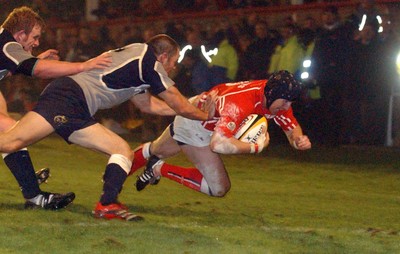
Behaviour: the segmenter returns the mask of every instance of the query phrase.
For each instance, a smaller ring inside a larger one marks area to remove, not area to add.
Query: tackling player
[[[29,112],[9,131],[0,135],[0,152],[13,152],[34,143],[55,132],[68,142],[96,151],[101,152],[109,156],[103,179],[103,192],[92,214],[97,218],[132,220],[138,220],[142,218],[127,211],[127,207],[118,202],[118,196],[131,168],[134,154],[127,142],[119,136],[96,121],[93,117],[98,110],[110,108],[129,100],[143,112],[160,115],[174,115],[179,114],[187,118],[202,120],[210,119],[211,115],[190,104],[188,100],[178,91],[173,82],[168,76],[168,72],[173,70],[179,56],[179,44],[167,35],[156,35],[145,43],[139,43],[131,44],[119,49],[108,51],[113,60],[111,66],[103,70],[94,70],[80,73],[76,75],[56,79],[47,86],[41,95],[35,108]],[[210,95],[208,101],[212,109],[213,99]],[[151,96],[149,92],[160,97]]]
[[[62,76],[75,74],[80,72],[97,68],[104,68],[110,65],[111,58],[106,55],[81,63],[73,63],[58,61],[57,51],[53,49],[48,50],[36,57],[32,55],[32,49],[38,46],[40,37],[45,24],[42,18],[30,8],[24,6],[13,10],[8,16],[0,28],[0,80],[13,74],[21,74],[43,78],[54,78]],[[16,151],[2,154],[4,161],[15,177],[22,191],[23,196],[26,199],[25,208],[30,208],[41,207],[47,209],[57,209],[67,206],[74,198],[74,193],[61,194],[44,192],[39,189],[38,181],[43,174],[49,172],[39,172],[36,177],[34,170],[27,148],[22,147]],[[0,131],[3,132],[8,130],[16,124],[16,121],[8,115],[6,102],[0,91]]]
[[[285,133],[289,142],[293,148],[300,150],[306,150],[311,148],[311,143],[308,137],[304,135],[300,126],[293,114],[291,104],[299,99],[302,88],[301,84],[288,71],[280,71],[271,75],[268,80],[261,80],[222,84],[215,87],[209,91],[217,91],[218,96],[215,115],[213,120],[204,122],[187,119],[177,115],[174,121],[159,138],[140,147],[135,152],[135,158],[131,173],[143,166],[148,158],[149,159],[143,174],[138,177],[136,187],[139,192],[149,184],[157,184],[161,175],[184,185],[211,196],[222,197],[230,190],[230,181],[222,160],[219,154],[260,153],[269,143],[269,136],[267,130],[255,145],[239,141],[234,136],[242,121],[250,114],[264,115],[268,119],[273,119],[282,129]],[[175,155],[181,150],[196,168],[185,168],[164,163],[161,159]]]

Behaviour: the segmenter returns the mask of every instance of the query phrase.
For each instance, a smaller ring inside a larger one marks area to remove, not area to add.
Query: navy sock
[[[100,199],[100,203],[103,205],[108,205],[112,203],[114,203],[118,201],[118,196],[120,192],[127,177],[127,173],[122,169],[122,167],[115,163],[111,163],[107,165],[103,178],[104,182],[103,189],[103,193]]]
[[[34,197],[38,195],[41,191],[39,187],[32,162],[30,158],[29,152],[26,150],[21,150],[16,152],[8,154],[4,159],[5,163],[12,173],[16,179],[19,185],[23,195],[25,199],[29,199]]]

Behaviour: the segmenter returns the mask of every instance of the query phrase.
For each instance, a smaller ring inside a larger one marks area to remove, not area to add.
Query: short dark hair
[[[331,13],[335,15],[338,15],[338,8],[336,6],[332,5],[330,5],[326,6],[323,10],[323,13]]]
[[[34,11],[30,8],[26,6],[21,6],[23,7],[16,8],[9,14],[4,22],[1,26],[6,30],[13,34],[19,31],[24,30],[25,33],[28,34],[30,33],[35,25],[39,25],[42,29],[45,27],[45,23],[38,13]]]
[[[165,34],[160,34],[150,38],[146,43],[147,44],[152,48],[156,56],[158,56],[164,53],[168,53],[168,57],[174,56],[180,49],[179,44],[173,39],[169,36]]]

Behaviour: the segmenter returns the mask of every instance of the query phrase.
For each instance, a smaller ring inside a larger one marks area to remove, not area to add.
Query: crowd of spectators
[[[104,51],[136,42],[144,42],[153,35],[164,32],[177,40],[183,50],[189,44],[191,49],[186,50],[184,56],[173,73],[173,78],[183,94],[189,97],[206,90],[218,83],[235,81],[267,78],[271,72],[282,69],[288,70],[299,76],[302,71],[302,62],[307,58],[312,58],[311,81],[304,81],[308,88],[305,92],[303,101],[295,106],[295,112],[304,124],[305,131],[311,138],[314,143],[327,145],[354,144],[369,144],[380,145],[384,144],[387,105],[391,87],[396,81],[395,57],[400,49],[399,37],[392,28],[387,15],[381,15],[383,21],[376,21],[377,10],[370,0],[363,0],[363,4],[356,7],[351,15],[340,19],[337,7],[329,6],[320,10],[321,22],[317,22],[316,18],[309,16],[299,23],[290,15],[281,15],[280,27],[270,27],[263,15],[255,13],[245,17],[222,17],[210,24],[200,22],[187,22],[171,19],[162,26],[119,24],[118,28],[105,23],[95,26],[85,24],[75,27],[59,27],[50,25],[43,36],[38,52],[51,48],[58,49],[63,60],[72,61],[84,61]],[[187,1],[176,8],[176,1],[114,1],[100,0],[102,6],[95,14],[111,20],[116,15],[128,14],[119,9],[122,2],[134,5],[123,9],[138,10],[155,10],[156,8],[183,11],[207,8],[244,8],[283,3],[276,1]],[[129,103],[112,110],[101,112],[98,117],[115,121],[113,128],[118,128],[117,132],[123,133],[130,119],[144,119],[142,141],[150,140],[158,136],[170,119],[141,116]],[[23,112],[30,109],[38,95],[47,82],[30,79],[25,82],[36,83],[28,90],[19,90],[14,81],[9,81],[7,87],[11,110]],[[369,14],[363,29],[359,30],[363,14]],[[35,1],[37,8],[45,8],[39,4],[49,1]],[[57,1],[67,5],[81,1]],[[275,132],[274,127],[270,124],[270,131]],[[48,8],[54,8],[49,5],[44,5]],[[383,27],[383,32],[377,31]]]

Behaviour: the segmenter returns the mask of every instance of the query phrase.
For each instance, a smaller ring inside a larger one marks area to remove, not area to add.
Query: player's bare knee
[[[3,144],[2,144],[0,148],[3,153],[11,153],[17,151],[23,147],[18,143],[20,142],[8,142]]]
[[[230,188],[230,184],[226,185],[222,185],[217,187],[212,190],[211,191],[211,196],[216,197],[223,197],[229,192]]]
[[[133,161],[134,157],[134,153],[132,149],[131,148],[128,143],[122,143],[124,144],[119,144],[119,145],[114,147],[113,152],[112,150],[111,154],[119,154],[123,155],[129,159],[129,160]]]

